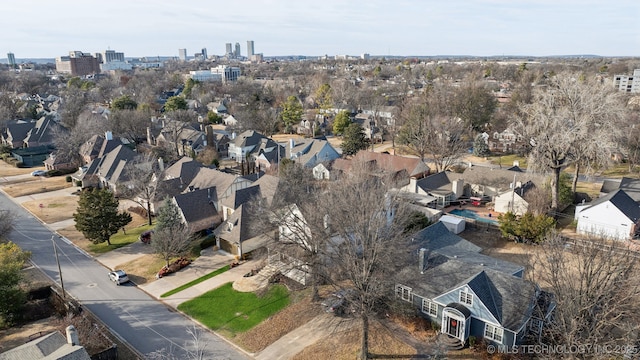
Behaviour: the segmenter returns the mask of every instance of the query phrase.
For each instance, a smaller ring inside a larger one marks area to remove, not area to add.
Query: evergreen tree
[[[368,138],[366,139],[363,128],[359,124],[355,123],[351,123],[344,131],[343,142],[341,145],[342,153],[345,155],[354,155],[359,151],[367,148],[369,144]]]
[[[167,266],[169,266],[169,260],[173,257],[180,256],[187,252],[190,248],[191,240],[191,232],[188,226],[183,223],[180,211],[176,204],[168,197],[163,203],[162,207],[158,210],[157,221],[157,225],[154,230],[153,239],[151,243],[155,253],[161,256]]]
[[[21,290],[19,285],[24,264],[30,256],[29,252],[22,251],[16,244],[9,242],[7,243],[0,243],[0,328],[13,323],[20,314],[20,310],[26,300],[25,292]]]
[[[351,120],[349,115],[347,111],[341,111],[335,118],[333,122],[333,131],[336,135],[344,133],[346,128],[351,124]]]
[[[476,156],[483,157],[488,155],[489,153],[489,149],[487,144],[482,134],[478,134],[475,138],[474,140],[473,147],[473,154]]]
[[[84,236],[95,244],[106,242],[110,245],[110,237],[123,227],[132,221],[130,213],[118,211],[119,202],[111,191],[107,189],[91,189],[86,191],[82,192],[78,204],[77,212],[72,215],[76,223],[75,227],[78,231],[82,232]]]

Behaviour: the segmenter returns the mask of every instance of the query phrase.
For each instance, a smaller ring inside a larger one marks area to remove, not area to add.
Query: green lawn
[[[523,169],[527,167],[527,158],[518,156],[514,154],[509,155],[499,156],[489,156],[490,160],[492,164],[501,165],[506,168],[513,166],[513,162],[517,160],[519,163],[519,167]]]
[[[102,254],[110,251],[130,244],[137,241],[140,234],[154,226],[152,225],[146,225],[135,228],[126,230],[126,235],[121,231],[111,236],[110,240],[111,244],[110,247],[106,242],[98,244],[93,244],[89,245],[89,251],[93,254]]]
[[[212,329],[218,331],[222,330],[232,338],[238,333],[248,330],[287,306],[290,302],[288,290],[284,286],[278,285],[272,286],[262,297],[252,293],[236,292],[232,287],[232,283],[228,283],[220,287],[179,305],[178,309]]]
[[[230,264],[223,267],[185,284],[167,292],[161,295],[161,298],[167,297],[177,293],[197,284],[202,282],[215,276],[225,272],[230,269]]]

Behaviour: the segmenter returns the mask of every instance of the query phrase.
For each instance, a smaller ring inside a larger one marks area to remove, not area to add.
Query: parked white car
[[[109,272],[109,279],[114,282],[118,285],[125,283],[129,281],[129,279],[126,273],[122,270],[114,270],[116,271]]]

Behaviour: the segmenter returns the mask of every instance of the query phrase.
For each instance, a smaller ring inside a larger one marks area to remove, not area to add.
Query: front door
[[[459,337],[459,329],[460,325],[458,320],[451,318],[449,318],[449,329],[448,334],[457,338]]]

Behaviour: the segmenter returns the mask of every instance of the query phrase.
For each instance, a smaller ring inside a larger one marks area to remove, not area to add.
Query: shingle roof
[[[223,205],[229,208],[236,209],[241,205],[246,203],[261,196],[260,187],[255,185],[243,189],[239,189],[235,191],[229,196],[222,200],[222,205]]]
[[[404,170],[411,176],[420,176],[427,174],[431,170],[421,159],[394,155],[361,150],[352,159],[356,161],[360,160],[368,162],[369,161],[375,161],[376,166],[382,170],[392,172],[396,172]]]
[[[214,205],[217,200],[216,188],[206,188],[175,195],[174,199],[177,205],[180,209],[186,222],[191,226],[192,231],[199,231],[213,227],[218,217],[218,213]]]
[[[66,339],[61,333],[56,331],[32,341],[26,343],[15,348],[0,354],[0,360],[22,360],[45,359],[85,360],[89,360],[90,357],[84,347],[67,343]]]
[[[482,249],[472,243],[449,231],[442,222],[439,221],[419,231],[412,236],[412,240],[411,247],[414,249],[425,248],[434,251],[446,247],[455,247],[465,251],[479,253]]]
[[[216,169],[201,168],[188,186],[186,191],[190,191],[195,189],[199,189],[212,187],[216,187],[218,199],[220,199],[228,187],[233,183],[237,176],[222,172]]]
[[[640,179],[636,179],[625,177],[623,177],[620,184],[620,189],[625,191],[627,195],[637,202],[640,202]]]
[[[451,192],[451,181],[448,176],[447,172],[440,172],[421,179],[416,182],[417,186],[422,189],[426,192],[436,191],[440,191]]]
[[[507,190],[511,188],[513,182],[524,184],[530,181],[535,184],[540,185],[544,184],[544,177],[538,174],[526,172],[520,172],[503,169],[479,166],[473,166],[465,169],[465,171],[457,177],[464,179],[464,183],[481,185],[494,187],[499,191]]]
[[[608,201],[612,203],[617,208],[629,219],[635,223],[640,219],[640,205],[629,196],[625,190],[618,189],[617,191],[610,193],[591,202],[588,207],[582,210],[582,212],[588,211],[594,207],[600,204],[604,203]]]

